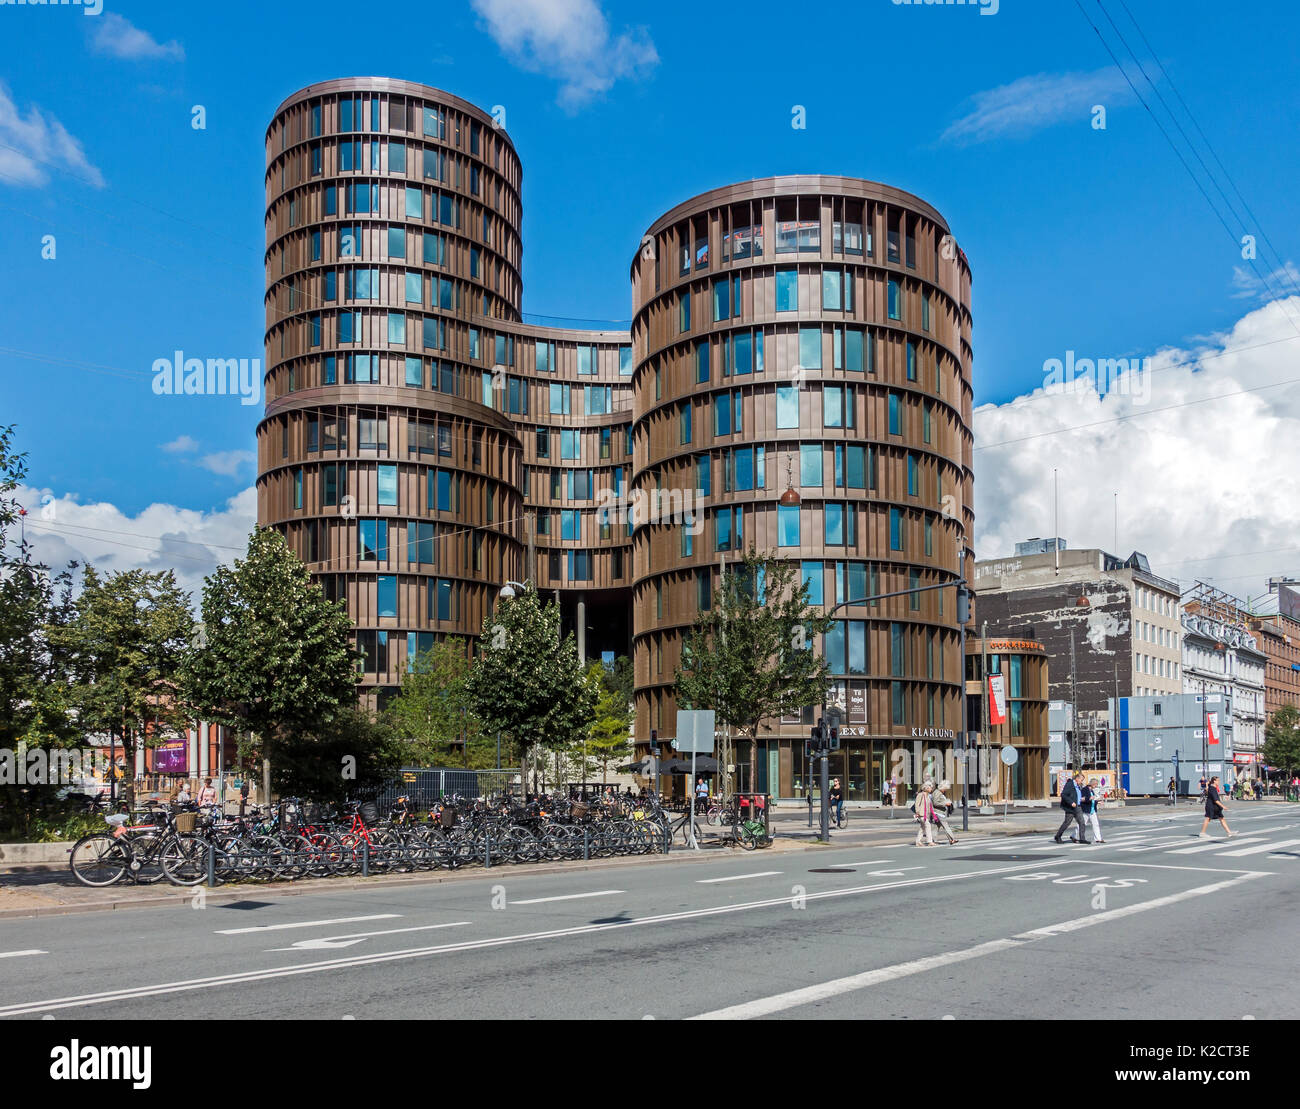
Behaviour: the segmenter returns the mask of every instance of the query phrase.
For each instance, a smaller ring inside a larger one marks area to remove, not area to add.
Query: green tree
[[[357,705],[347,705],[317,723],[297,726],[291,732],[279,732],[271,765],[272,788],[279,796],[299,796],[323,802],[340,802],[351,797],[373,793],[391,781],[405,760],[408,749],[386,717],[375,718]]]
[[[600,687],[593,717],[585,747],[583,758],[601,767],[602,783],[607,782],[610,763],[626,760],[631,753],[629,738],[630,717],[628,693],[615,673],[617,666],[610,668],[597,661],[588,668],[588,680]],[[585,781],[587,771],[585,765],[582,773]]]
[[[203,717],[249,734],[240,749],[272,760],[289,756],[296,737],[322,734],[340,713],[355,706],[358,656],[349,643],[353,627],[342,604],[327,600],[304,566],[277,531],[259,528],[250,535],[247,554],[232,567],[220,567],[205,581],[202,604],[202,630],[198,649],[192,653],[184,678],[187,697]]]
[[[1289,702],[1277,710],[1265,727],[1265,741],[1262,751],[1263,760],[1267,765],[1284,769],[1289,782],[1293,770],[1300,767],[1300,708]]]
[[[758,733],[765,722],[822,702],[832,681],[824,658],[813,648],[834,622],[808,604],[808,591],[797,563],[758,554],[752,549],[727,572],[725,580],[715,592],[710,609],[700,614],[684,641],[681,665],[675,679],[675,691],[681,708],[714,708],[718,723],[750,741],[750,768],[756,766]],[[730,751],[725,743],[720,763],[732,763]],[[731,793],[731,780],[726,781],[726,793]]]
[[[535,589],[529,588],[512,597],[499,599],[495,612],[486,618],[479,653],[472,666],[466,687],[472,713],[477,716],[486,735],[493,736],[499,730],[522,761],[526,747],[534,744],[557,754],[588,728],[593,716],[598,693],[579,665],[573,634],[561,637],[559,606],[552,602],[543,606]]]
[[[126,793],[130,800],[133,762],[138,745],[152,746],[187,727],[188,717],[177,692],[194,627],[189,595],[179,588],[172,571],[154,572],[137,569],[100,576],[93,566],[86,566],[80,594],[76,597],[68,623],[52,632],[52,639],[66,659],[70,681],[69,695],[79,724],[87,730],[107,731],[121,745],[126,767]]]
[[[388,706],[385,715],[396,733],[406,744],[407,756],[411,765],[445,765],[457,756],[467,767],[482,768],[493,765],[494,746],[486,743],[477,716],[473,713],[466,687],[470,670],[467,641],[460,638],[449,638],[436,643],[431,650],[420,653],[403,673],[399,693]]]

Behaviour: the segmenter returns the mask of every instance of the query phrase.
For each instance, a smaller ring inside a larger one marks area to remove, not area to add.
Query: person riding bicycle
[[[832,779],[828,797],[828,802],[833,811],[837,824],[843,824],[843,808],[844,802],[843,793],[839,778]]]

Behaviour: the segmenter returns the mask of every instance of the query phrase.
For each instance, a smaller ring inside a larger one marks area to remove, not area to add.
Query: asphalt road
[[[165,1018],[760,1018],[1300,1018],[1300,996],[1277,988],[1279,975],[1293,972],[1300,893],[1300,816],[1293,808],[1236,806],[1230,814],[1238,839],[1198,841],[1199,813],[1148,808],[1106,823],[1107,844],[1055,846],[1048,837],[965,835],[956,847],[917,848],[900,842],[691,859],[683,853],[603,870],[527,875],[509,870],[451,882],[277,893],[252,890],[238,903],[195,895],[195,905],[0,921],[0,1017]]]

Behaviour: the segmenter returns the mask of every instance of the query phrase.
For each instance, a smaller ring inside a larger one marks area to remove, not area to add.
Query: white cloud
[[[472,7],[485,20],[488,32],[511,61],[529,71],[542,73],[563,82],[558,99],[562,106],[572,111],[607,91],[618,79],[644,77],[660,61],[652,40],[644,27],[630,28],[613,39],[605,15],[596,0],[472,0]]]
[[[1259,596],[1271,575],[1300,576],[1300,380],[1300,296],[1251,310],[1226,333],[1191,351],[1168,348],[1150,356],[1147,398],[1115,392],[1102,399],[1092,390],[1049,395],[1042,389],[1003,405],[981,405],[974,412],[976,548],[979,559],[1012,555],[1016,541],[1053,534],[1052,468],[1059,469],[1061,535],[1072,548],[1099,547],[1124,556],[1136,549],[1148,555],[1154,572],[1185,585],[1205,579],[1238,596]],[[1114,543],[1113,493],[1119,492],[1119,544]],[[1122,356],[1128,352],[1079,351],[1091,357]]]
[[[1291,294],[1300,287],[1300,269],[1290,260],[1283,265],[1270,271],[1258,271],[1245,265],[1234,266],[1232,286],[1234,299],[1248,299],[1263,300]]]
[[[183,60],[185,56],[183,47],[175,39],[163,44],[154,39],[150,34],[136,27],[120,14],[109,12],[94,21],[91,31],[92,46],[98,52],[126,60],[165,58]]]
[[[154,503],[132,517],[109,503],[80,504],[75,493],[56,495],[53,490],[20,487],[13,496],[29,510],[23,526],[36,558],[58,573],[72,560],[93,563],[102,573],[139,568],[155,571],[173,569],[181,586],[192,594],[196,609],[200,599],[203,579],[220,565],[242,556],[256,520],[256,490],[251,487],[228,499],[221,508],[205,512]]]
[[[190,436],[183,434],[173,441],[161,445],[160,449],[167,452],[172,453],[192,452],[198,449],[199,443]]]
[[[200,458],[198,465],[212,473],[224,476],[235,476],[241,467],[255,461],[256,457],[255,452],[243,450],[226,451],[209,453]]]
[[[48,169],[52,167],[70,170],[96,187],[103,187],[104,180],[99,170],[88,161],[79,141],[72,136],[56,118],[43,112],[37,105],[31,105],[25,117],[20,114],[7,86],[0,82],[0,185],[43,186],[49,179]]]
[[[1110,108],[1117,97],[1129,97],[1132,93],[1122,75],[1111,67],[1093,72],[1030,75],[993,89],[980,92],[970,98],[972,111],[950,124],[939,141],[968,146],[1003,137],[1022,137],[1072,118],[1082,126],[1091,126],[1091,108],[1100,103]]]

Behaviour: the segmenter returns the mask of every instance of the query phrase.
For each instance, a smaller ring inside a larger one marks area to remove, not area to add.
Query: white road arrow
[[[906,867],[890,870],[875,870],[866,872],[871,876],[890,877],[896,877],[900,876],[906,871],[910,871],[920,869],[924,869],[924,867],[919,866],[915,867]]]
[[[286,948],[268,949],[272,951],[319,950],[347,947],[361,942],[367,938],[378,936],[465,926],[472,922],[463,921],[412,927],[332,937],[315,938],[299,941]]]

